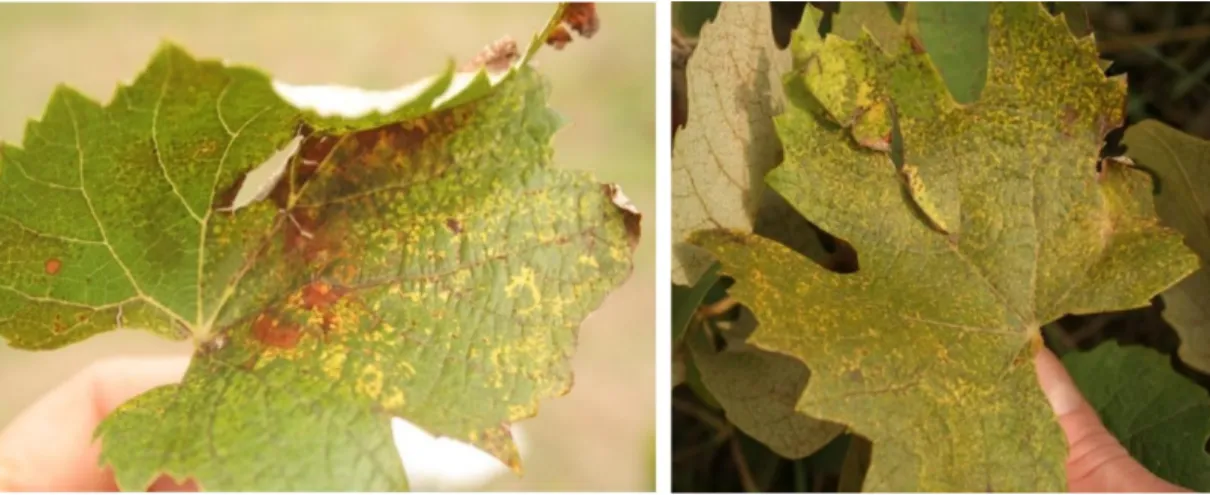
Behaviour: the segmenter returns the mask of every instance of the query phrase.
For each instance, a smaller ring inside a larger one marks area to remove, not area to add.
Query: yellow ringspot
[[[625,249],[619,246],[615,246],[610,249],[610,257],[616,261],[623,262],[627,262],[629,258],[628,250]]]
[[[406,403],[403,391],[398,389],[396,389],[381,399],[381,405],[389,411],[400,411]]]
[[[595,257],[590,255],[581,254],[578,259],[578,264],[586,265],[595,268],[600,268]]]
[[[528,292],[532,300],[530,306],[517,311],[518,314],[524,316],[529,314],[538,309],[541,303],[541,295],[535,280],[535,272],[529,267],[522,267],[520,274],[511,278],[509,283],[505,288],[506,296],[510,298],[518,297],[523,291]]]
[[[343,366],[347,358],[348,349],[343,346],[333,351],[330,351],[325,357],[322,364],[323,372],[330,378],[334,380],[341,378]]]
[[[373,399],[377,399],[381,393],[383,384],[383,373],[379,368],[368,364],[363,369],[361,374],[358,379],[356,387],[357,392]]]
[[[415,369],[410,363],[402,361],[398,361],[397,364],[405,368],[409,372],[410,376],[414,376],[416,373]]]

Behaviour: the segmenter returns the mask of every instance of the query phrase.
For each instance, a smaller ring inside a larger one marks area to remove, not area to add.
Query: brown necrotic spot
[[[591,37],[599,30],[600,24],[596,11],[594,2],[575,2],[569,4],[564,11],[561,19],[562,24],[550,33],[545,41],[549,45],[561,50],[567,44],[573,40],[568,28],[576,32],[586,39]]]
[[[462,224],[456,219],[452,218],[448,218],[445,222],[445,226],[453,233],[456,235],[462,233],[463,229]]]
[[[567,7],[563,15],[563,21],[575,31],[586,38],[591,38],[599,30],[600,22],[595,7],[595,3],[589,2],[572,2]]]
[[[56,258],[51,258],[46,260],[44,268],[46,274],[51,275],[56,275],[60,270],[62,266],[62,262]]]
[[[301,330],[299,324],[283,321],[273,314],[264,313],[258,316],[253,323],[253,335],[256,340],[268,346],[291,349],[297,345],[301,337]]]
[[[302,291],[302,299],[301,303],[304,308],[308,310],[319,309],[324,309],[336,303],[348,290],[338,287],[334,287],[327,283],[320,281],[316,281],[305,286]]]

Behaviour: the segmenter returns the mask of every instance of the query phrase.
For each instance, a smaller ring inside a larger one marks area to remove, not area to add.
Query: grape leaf
[[[562,6],[528,50],[503,69],[448,70],[394,94],[395,106],[347,118],[289,105],[279,97],[267,76],[255,70],[195,59],[175,46],[165,45],[144,72],[104,107],[63,86],[56,91],[42,120],[28,125],[24,147],[4,146],[0,167],[0,218],[10,225],[0,242],[0,335],[16,348],[61,347],[113,328],[139,328],[194,341],[198,349],[182,383],[156,388],[122,405],[98,427],[102,462],[112,466],[121,489],[143,490],[160,474],[192,479],[207,490],[393,490],[408,486],[390,431],[390,418],[399,416],[433,434],[471,443],[520,470],[508,423],[534,415],[538,400],[565,394],[571,386],[570,357],[580,321],[629,275],[640,219],[616,186],[598,184],[587,174],[551,168],[550,139],[559,121],[546,106],[546,83],[527,63],[559,19]],[[283,177],[265,200],[230,209],[246,173],[294,139],[300,141]]]
[[[1089,313],[1142,306],[1197,266],[1177,233],[1159,225],[1153,211],[1148,175],[1110,161],[1100,174],[1096,167],[1103,136],[1121,122],[1125,81],[1103,77],[1091,38],[1074,38],[1063,23],[1036,4],[996,4],[989,17],[989,75],[979,101],[962,107],[954,102],[931,62],[907,43],[884,52],[868,35],[851,42],[832,35],[821,41],[807,19],[793,37],[795,69],[784,78],[791,107],[776,121],[787,159],[765,180],[813,223],[854,245],[860,258],[860,272],[836,274],[762,236],[722,229],[695,233],[691,241],[718,256],[724,274],[737,279],[729,294],[754,312],[761,325],[748,342],[762,348],[803,360],[813,373],[796,409],[812,417],[844,424],[875,444],[865,488],[872,491],[1050,491],[1063,489],[1064,440],[1035,381],[1031,355],[1040,338],[1038,327],[1067,313]],[[886,146],[867,140],[891,129],[894,122],[902,131],[905,163],[919,170],[914,183],[897,170]],[[942,229],[934,216],[937,211],[954,213]]]
[[[897,46],[906,33],[901,24],[893,18],[890,4],[886,2],[855,2],[842,4],[840,10],[833,17],[831,33],[842,38],[852,39],[862,35],[864,30],[871,34],[881,47],[888,48]]]
[[[1127,155],[1141,166],[1153,171],[1159,178],[1159,193],[1155,199],[1157,212],[1166,223],[1182,233],[1186,242],[1201,258],[1203,267],[1194,274],[1164,293],[1164,317],[1174,328],[1182,339],[1178,353],[1183,361],[1202,372],[1210,373],[1210,275],[1204,266],[1210,258],[1210,142],[1185,134],[1158,121],[1147,120],[1127,128],[1122,142],[1127,148]]]
[[[722,227],[776,233],[778,238],[799,249],[822,256],[824,252],[814,231],[779,197],[763,184],[761,177],[781,160],[781,146],[773,126],[773,116],[781,112],[784,103],[778,78],[790,67],[789,53],[776,47],[773,36],[770,6],[758,3],[722,3],[715,20],[702,26],[700,38],[686,69],[688,89],[688,120],[674,142],[673,181],[680,186],[673,193],[673,232],[674,238],[673,283],[691,287],[713,263],[712,257],[697,248],[682,242],[687,234],[699,229]]]
[[[986,78],[987,68],[987,25],[989,8],[987,3],[959,2],[907,2],[903,18],[899,23],[893,18],[889,3],[877,2],[845,3],[838,14],[834,16],[832,33],[842,38],[855,39],[867,30],[884,50],[898,49],[905,37],[917,51],[926,52],[956,101],[966,103],[977,100]]]
[[[1156,475],[1173,483],[1198,492],[1210,491],[1210,456],[1204,448],[1210,436],[1210,399],[1206,391],[1176,372],[1164,355],[1144,347],[1123,347],[1116,343],[1105,343],[1090,351],[1067,353],[1062,360],[1084,396],[1097,412],[1107,429],[1118,438],[1134,458]]]
[[[727,419],[750,436],[758,440],[783,457],[797,459],[813,454],[846,430],[843,425],[818,420],[795,411],[795,405],[810,377],[810,372],[802,362],[791,357],[748,346],[737,337],[723,350],[715,350],[706,331],[699,331],[685,336],[702,383],[718,401],[726,413]],[[745,312],[740,321],[752,319]],[[750,330],[754,322],[744,325]]]
[[[907,7],[903,23],[936,66],[955,100],[960,103],[970,103],[978,100],[987,79],[988,65],[988,41],[989,3],[977,2],[910,2]]]
[[[672,340],[674,344],[680,343],[692,321],[695,314],[710,293],[712,289],[719,280],[717,266],[712,264],[692,287],[684,287],[673,284],[672,293]]]

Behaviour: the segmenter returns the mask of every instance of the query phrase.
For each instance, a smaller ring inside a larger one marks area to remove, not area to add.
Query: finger
[[[1158,492],[1187,491],[1158,478],[1131,457],[1127,451],[1103,425],[1095,410],[1089,405],[1060,361],[1049,349],[1042,348],[1034,358],[1040,385],[1056,415],[1067,440],[1069,453],[1066,466],[1069,490],[1075,492]]]
[[[188,364],[188,357],[111,359],[92,365],[40,399],[21,414],[0,434],[0,490],[43,491],[110,491],[115,489],[112,474],[98,465],[100,445],[92,440],[94,429],[105,416],[119,405],[142,392],[161,385],[179,382]]]

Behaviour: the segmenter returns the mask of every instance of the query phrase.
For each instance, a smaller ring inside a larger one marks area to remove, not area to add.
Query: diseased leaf
[[[711,257],[697,248],[682,242],[687,234],[699,229],[724,227],[750,231],[755,229],[783,234],[775,236],[793,247],[822,255],[823,250],[815,233],[781,198],[764,186],[761,177],[781,160],[781,145],[773,126],[773,116],[781,112],[784,105],[779,77],[790,68],[789,52],[776,48],[772,32],[770,6],[762,3],[723,3],[714,22],[703,25],[698,45],[688,63],[687,74],[689,115],[685,128],[679,132],[674,146],[673,181],[679,185],[674,192],[673,225],[674,234],[673,283],[692,286],[713,262]]]
[[[1203,267],[1194,274],[1164,293],[1164,318],[1174,327],[1181,339],[1179,354],[1183,361],[1202,372],[1210,373],[1210,275],[1204,266],[1210,258],[1210,142],[1185,134],[1158,121],[1148,120],[1129,127],[1121,141],[1127,148],[1127,155],[1140,166],[1155,173],[1159,181],[1159,193],[1155,198],[1157,212],[1166,224],[1178,230],[1184,235],[1185,241],[1201,258]]]
[[[1205,445],[1210,436],[1210,398],[1205,390],[1177,373],[1164,355],[1144,347],[1125,347],[1110,341],[1088,352],[1071,352],[1062,357],[1064,364],[1087,400],[1097,411],[1106,428],[1118,438],[1134,458],[1154,474],[1177,485],[1199,492],[1210,490],[1210,455],[1205,450]]]
[[[804,361],[813,373],[796,410],[820,419],[844,424],[875,445],[865,488],[871,491],[1053,491],[1063,489],[1064,439],[1037,385],[1031,357],[1040,340],[1039,326],[1063,315],[1139,307],[1197,267],[1177,233],[1159,225],[1150,198],[1149,176],[1109,160],[1099,175],[1096,167],[1103,136],[1121,123],[1125,81],[1103,77],[1091,38],[1076,39],[1038,4],[996,4],[989,15],[989,77],[978,102],[957,106],[931,63],[907,43],[884,52],[867,36],[851,42],[834,36],[820,41],[808,18],[794,35],[795,70],[784,79],[792,106],[776,120],[787,160],[765,180],[811,222],[853,245],[860,257],[860,272],[836,274],[764,237],[744,232],[719,230],[696,233],[691,241],[713,253],[736,282],[729,294],[754,312],[761,325],[748,342],[766,350],[788,354]],[[913,191],[885,149],[860,140],[890,129],[894,121],[902,130],[905,164],[916,167],[919,190]],[[945,213],[942,226],[920,204],[924,199]]]
[[[846,430],[843,425],[818,420],[797,412],[795,405],[810,377],[810,372],[802,362],[791,357],[754,348],[737,339],[726,350],[715,350],[706,332],[698,331],[687,336],[686,341],[702,382],[726,412],[727,419],[750,436],[758,440],[783,457],[798,459],[814,453]]]
[[[195,357],[182,383],[153,389],[121,406],[98,427],[102,462],[112,466],[121,489],[143,490],[161,474],[193,479],[206,490],[395,490],[408,486],[391,436],[390,419],[397,415],[433,434],[470,443],[520,469],[508,424],[535,414],[538,400],[565,394],[572,384],[570,362],[579,323],[629,274],[640,219],[616,186],[598,184],[587,174],[551,168],[550,138],[559,121],[546,106],[546,83],[527,63],[536,46],[517,57],[495,44],[491,50],[509,63],[443,74],[390,95],[394,105],[350,117],[294,107],[281,99],[268,78],[258,71],[197,59],[168,44],[154,57],[148,69],[104,107],[65,87],[55,93],[42,120],[29,125],[23,147],[5,146],[0,164],[0,218],[12,226],[0,232],[0,301],[0,335],[17,348],[55,348],[116,328],[140,328],[196,343]],[[264,200],[233,209],[244,175],[293,139],[302,139],[282,178]],[[561,6],[536,43],[559,24]]]

